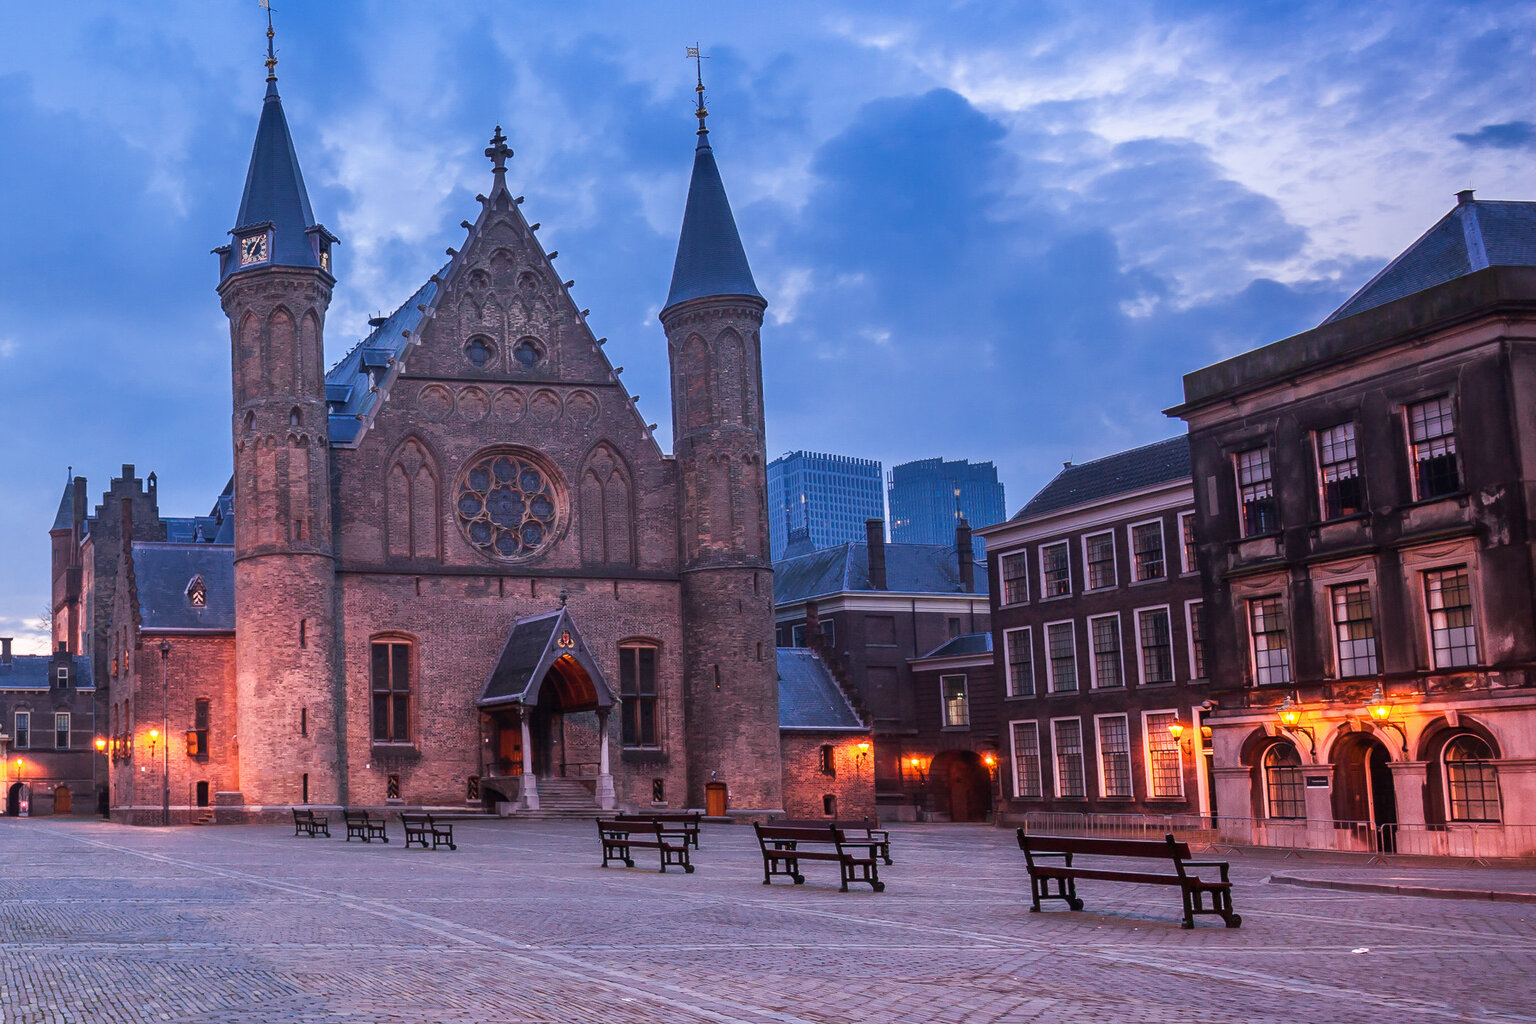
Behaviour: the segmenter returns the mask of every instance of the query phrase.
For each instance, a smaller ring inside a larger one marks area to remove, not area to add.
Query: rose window
[[[515,452],[499,451],[484,455],[473,461],[461,479],[456,502],[456,514],[461,528],[473,546],[492,557],[511,560],[531,556],[544,547],[556,533],[558,510],[557,493],[549,472],[526,456]]]

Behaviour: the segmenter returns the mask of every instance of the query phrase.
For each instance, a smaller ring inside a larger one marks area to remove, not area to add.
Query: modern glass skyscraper
[[[776,560],[783,558],[792,533],[808,529],[811,546],[816,549],[866,538],[866,520],[873,518],[884,519],[884,497],[882,493],[882,464],[878,461],[825,453],[794,451],[775,459],[767,465],[768,503],[771,557]]]
[[[954,544],[956,521],[963,516],[973,529],[995,524],[1006,518],[1004,490],[992,461],[973,464],[964,459],[951,461],[934,458],[913,461],[893,467],[889,475],[891,541],[899,543]],[[976,555],[983,555],[980,538],[976,542]]]

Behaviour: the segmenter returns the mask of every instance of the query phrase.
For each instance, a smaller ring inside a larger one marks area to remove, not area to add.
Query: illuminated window
[[[1152,799],[1178,799],[1184,796],[1182,759],[1179,742],[1169,731],[1169,726],[1177,720],[1177,712],[1170,711],[1148,712],[1143,719],[1147,747],[1149,794]]]
[[[963,675],[947,675],[940,678],[944,717],[944,726],[949,727],[966,727],[970,725],[967,686],[967,677]]]
[[[1043,582],[1043,597],[1048,598],[1069,595],[1071,590],[1069,545],[1064,541],[1055,544],[1045,545],[1040,548]]]
[[[1315,439],[1321,489],[1321,508],[1324,519],[1333,519],[1355,514],[1363,510],[1363,490],[1358,468],[1354,423],[1345,423],[1317,433]]]

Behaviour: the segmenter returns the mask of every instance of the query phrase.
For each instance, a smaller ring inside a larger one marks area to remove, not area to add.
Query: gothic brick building
[[[508,147],[499,127],[487,151],[494,173],[464,242],[423,286],[325,373],[322,358],[336,238],[316,219],[309,203],[269,59],[267,91],[231,243],[219,249],[219,296],[232,328],[234,480],[227,500],[183,538],[134,526],[150,510],[132,494],[91,521],[98,569],[80,598],[94,613],[72,612],[80,644],[95,643],[108,683],[113,816],[126,821],[263,818],[297,804],[497,808],[694,806],[736,816],[822,807],[825,785],[783,768],[782,744],[854,749],[869,733],[818,660],[825,700],[804,720],[781,716],[765,501],[764,421],[759,336],[765,305],[749,268],[711,149],[700,92],[698,142],[670,292],[661,311],[671,364],[675,453],[663,453],[535,235],[507,184]],[[845,810],[874,801],[838,788]]]

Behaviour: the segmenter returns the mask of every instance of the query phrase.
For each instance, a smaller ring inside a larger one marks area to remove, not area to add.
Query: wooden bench
[[[700,812],[655,812],[653,813],[619,813],[613,820],[621,822],[631,822],[654,821],[663,825],[662,834],[671,837],[680,837],[695,850],[699,849],[700,824],[702,816]]]
[[[772,819],[768,824],[785,827],[835,827],[843,831],[846,845],[868,846],[872,856],[877,856],[888,866],[893,864],[890,854],[890,840],[888,830],[880,828],[867,817],[858,820],[848,819]]]
[[[633,849],[658,849],[660,860],[660,871],[664,873],[669,865],[682,866],[687,873],[693,873],[695,869],[690,860],[688,842],[685,838],[675,841],[670,837],[678,833],[666,828],[661,821],[628,819],[596,819],[602,846],[602,866],[606,868],[611,860],[622,861],[627,867],[634,867]]]
[[[329,837],[328,824],[328,817],[321,815],[315,815],[313,811],[298,808],[294,808],[293,813],[295,832],[295,836],[303,836],[316,837],[320,836]]]
[[[401,813],[400,818],[404,829],[406,840],[405,845],[407,849],[417,843],[424,849],[428,848],[429,839],[431,849],[436,849],[444,844],[451,850],[456,850],[451,823],[437,820],[431,814],[421,814]]]
[[[805,881],[800,869],[801,860],[833,861],[839,865],[842,891],[846,892],[850,882],[868,882],[876,893],[886,888],[878,877],[878,859],[868,842],[847,839],[843,830],[834,826],[820,823],[813,826],[764,825],[753,823],[764,861],[764,884],[770,884],[774,875],[788,876],[798,885]]]
[[[1040,912],[1042,900],[1061,899],[1075,911],[1084,908],[1075,888],[1078,878],[1178,886],[1182,894],[1184,915],[1183,928],[1193,928],[1195,914],[1220,915],[1228,928],[1240,928],[1242,917],[1233,911],[1227,862],[1192,860],[1188,844],[1176,841],[1170,832],[1163,841],[1153,840],[1030,835],[1021,827],[1017,831],[1018,844],[1025,854],[1032,886],[1032,912]],[[1073,863],[1074,855],[1114,858],[1132,858],[1170,862],[1173,872],[1087,867]],[[1204,881],[1189,869],[1219,869],[1220,881]]]
[[[384,843],[389,843],[385,818],[371,818],[365,810],[344,810],[344,817],[346,832],[346,841],[350,842],[353,837],[358,838],[365,842],[371,842],[373,838],[381,839]]]

